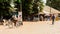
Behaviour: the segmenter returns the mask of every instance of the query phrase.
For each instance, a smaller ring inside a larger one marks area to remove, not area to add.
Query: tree
[[[26,16],[30,16],[32,12],[33,8],[32,9],[33,5],[33,0],[22,0],[22,8],[23,16],[23,20]]]
[[[8,2],[3,0],[4,1],[0,1],[0,16],[2,16],[8,14],[9,7],[8,9],[9,5],[10,6]]]
[[[3,16],[11,16],[13,14],[11,13],[15,11],[15,7],[14,0],[0,0],[0,17]]]
[[[58,10],[60,10],[60,0],[47,0],[46,6],[47,5],[54,8]]]
[[[21,11],[22,9],[21,10],[22,6],[22,1],[20,0],[16,0],[15,2],[16,6],[15,6],[17,9],[17,11]]]
[[[34,13],[38,13],[39,12],[37,11],[42,12],[44,5],[43,6],[43,1],[41,0],[35,0],[33,5],[33,9]]]
[[[40,11],[38,12],[42,11],[44,4],[43,6],[43,1],[41,0],[22,0],[22,6],[23,18],[26,16],[29,16],[33,17],[30,15],[35,14],[39,13],[37,12]],[[38,9],[38,7],[39,7],[39,8]]]

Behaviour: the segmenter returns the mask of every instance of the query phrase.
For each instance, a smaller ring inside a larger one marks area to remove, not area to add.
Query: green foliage
[[[22,0],[22,10],[25,16],[26,15],[30,15],[32,12],[32,8],[33,7],[32,3],[33,5],[32,0]]]
[[[4,16],[4,15],[12,15],[12,12],[14,12],[16,9],[15,9],[15,3],[14,2],[16,2],[17,5],[21,3],[21,0],[0,0],[0,17],[2,15]],[[12,6],[13,3],[14,7]],[[16,7],[16,8],[18,8]],[[20,5],[19,5],[20,6]],[[19,8],[20,8],[20,7]]]
[[[47,4],[46,2],[47,5],[52,7],[58,10],[60,10],[60,0],[47,0]]]
[[[43,5],[44,7],[43,2],[42,0],[22,0],[22,5],[23,17],[27,15],[37,14],[38,12],[39,10],[39,12],[43,10]],[[38,9],[38,7],[39,7],[39,8]]]
[[[34,13],[38,13],[39,12],[37,11],[42,12],[44,5],[43,6],[43,1],[41,0],[36,0],[33,5],[33,9]],[[38,7],[39,7],[39,8],[38,9]]]
[[[0,3],[0,15],[5,15],[9,13],[8,10],[9,12],[9,7],[10,7],[9,3],[5,2],[1,2],[3,3]]]

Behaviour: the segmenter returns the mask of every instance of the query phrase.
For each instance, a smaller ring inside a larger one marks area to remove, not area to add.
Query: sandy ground
[[[39,21],[37,22],[23,22],[23,25],[19,27],[8,28],[8,26],[2,26],[1,24],[0,29],[0,34],[60,34],[60,21],[55,21],[55,24],[53,25],[51,25],[51,21]]]

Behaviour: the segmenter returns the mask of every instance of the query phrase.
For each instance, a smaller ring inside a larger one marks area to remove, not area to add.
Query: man
[[[52,18],[52,26],[54,23],[55,17],[53,13]]]

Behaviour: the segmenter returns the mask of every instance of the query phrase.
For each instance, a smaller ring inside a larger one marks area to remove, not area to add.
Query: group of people
[[[16,18],[16,15],[12,15],[14,16],[5,17],[4,15],[5,18],[2,17],[1,19],[3,20],[0,20],[0,22],[2,25],[9,26],[9,28],[11,24],[11,27],[16,26],[18,26],[23,25],[22,21],[19,21],[17,16]]]
[[[29,18],[26,20],[31,21],[38,20],[39,19],[41,21],[51,21],[52,19],[52,24],[54,24],[55,16],[54,14],[47,15],[45,14],[40,14],[38,18],[38,15],[34,15],[33,17],[31,16],[32,17],[29,16],[25,18]]]
[[[13,15],[11,19],[10,19],[14,24],[14,26],[18,26],[23,25],[22,21],[20,21],[19,22],[18,17],[15,16],[17,15]]]
[[[52,14],[48,15],[44,16],[46,15],[42,16],[40,16],[40,20],[43,21],[48,21],[52,20],[52,24],[54,24],[55,16],[54,14]]]

